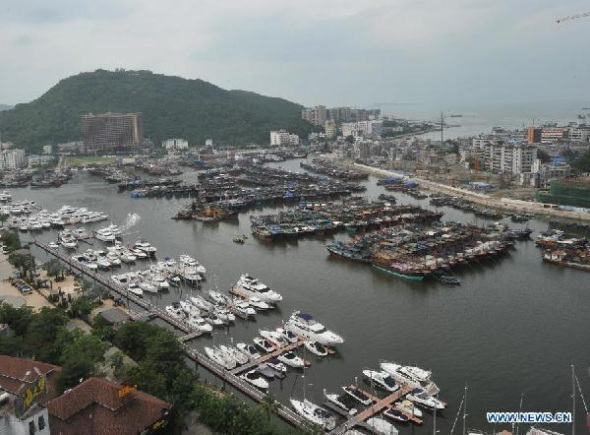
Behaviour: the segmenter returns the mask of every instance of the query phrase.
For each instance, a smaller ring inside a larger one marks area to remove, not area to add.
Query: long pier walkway
[[[303,345],[304,341],[298,338],[298,341],[294,343],[290,343],[289,345],[282,347],[277,347],[274,351],[264,355],[257,359],[253,360],[246,364],[238,367],[232,370],[231,373],[236,375],[248,371],[265,362],[285,352],[293,350]]]
[[[185,324],[172,317],[166,312],[150,302],[136,296],[120,286],[116,285],[112,280],[93,271],[56,250],[52,249],[46,244],[34,239],[33,244],[63,262],[71,268],[92,279],[119,295],[128,299],[144,309],[151,315],[156,316],[172,326],[185,332],[186,336],[180,338],[191,339],[197,332]],[[257,402],[262,402],[267,395],[236,375],[254,367],[260,362],[253,362],[231,372],[225,369],[194,349],[184,345],[186,355],[197,364],[203,367],[223,381],[228,383],[239,391]],[[299,428],[309,429],[310,425],[299,415],[278,401],[277,415],[289,424]],[[260,360],[266,360],[287,350],[292,350],[303,344],[301,340],[286,347],[279,349],[265,357],[261,357]]]

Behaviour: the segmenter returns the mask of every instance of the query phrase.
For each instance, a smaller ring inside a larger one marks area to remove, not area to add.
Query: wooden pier
[[[405,385],[399,389],[383,399],[378,398],[365,392],[377,402],[350,418],[343,424],[337,427],[329,433],[334,435],[341,434],[345,434],[347,430],[351,429],[382,411],[390,407],[395,402],[412,391],[412,387]]]
[[[185,343],[196,338],[201,336],[203,333],[200,331],[198,330],[180,337],[178,339],[181,343]]]

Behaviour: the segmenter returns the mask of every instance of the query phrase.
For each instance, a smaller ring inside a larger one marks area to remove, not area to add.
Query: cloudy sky
[[[303,104],[356,105],[429,103],[466,104],[485,102],[590,99],[590,17],[556,24],[555,19],[590,10],[589,0],[199,0],[0,0],[0,103],[14,104],[35,99],[61,79],[79,72],[104,68],[149,69],[156,72],[206,80],[227,89],[244,89],[286,98]]]

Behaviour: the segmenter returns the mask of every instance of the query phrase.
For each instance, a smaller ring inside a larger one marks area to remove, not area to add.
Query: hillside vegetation
[[[175,137],[185,138],[192,144],[201,144],[209,137],[217,143],[226,144],[269,143],[269,130],[285,128],[304,137],[314,128],[310,124],[300,119],[301,106],[283,99],[263,96],[255,93],[237,90],[227,91],[207,82],[157,74],[147,71],[98,71],[79,74],[62,80],[39,98],[29,103],[16,105],[13,109],[0,112],[0,129],[3,141],[10,141],[30,151],[39,151],[41,145],[80,140],[80,116],[87,113],[126,112],[139,112],[143,113],[144,136],[151,139],[157,144],[164,139]]]

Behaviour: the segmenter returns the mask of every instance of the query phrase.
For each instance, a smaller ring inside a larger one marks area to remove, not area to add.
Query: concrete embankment
[[[354,163],[354,168],[382,178],[401,176],[420,184],[420,187],[434,191],[458,197],[483,206],[513,213],[530,213],[555,219],[564,219],[582,221],[590,221],[590,213],[571,211],[559,209],[554,205],[519,200],[507,198],[495,198],[488,195],[450,186],[424,179],[413,177],[408,177],[399,172],[391,171],[360,164]]]

